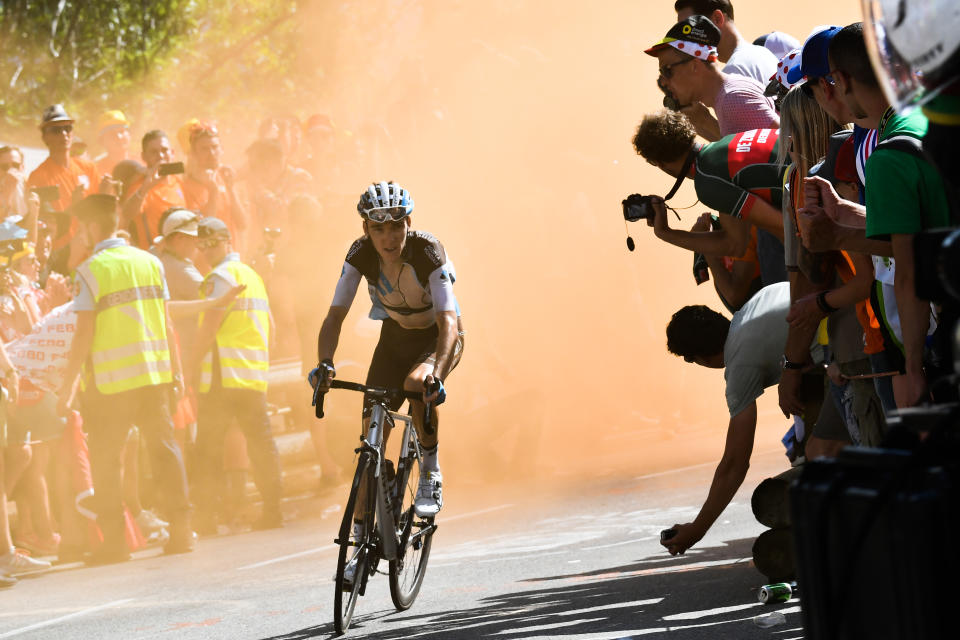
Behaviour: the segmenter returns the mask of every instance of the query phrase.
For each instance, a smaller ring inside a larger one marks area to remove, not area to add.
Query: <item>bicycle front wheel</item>
[[[337,634],[345,633],[350,624],[357,600],[363,592],[368,575],[372,552],[374,517],[371,507],[375,489],[367,455],[361,455],[355,474],[339,532],[338,542],[340,546],[335,581],[334,623]],[[359,526],[354,528],[354,522],[363,523]]]
[[[391,597],[396,609],[402,611],[408,609],[414,602],[422,585],[430,552],[434,527],[432,521],[423,520],[415,515],[414,504],[419,481],[421,461],[416,446],[411,442],[410,453],[398,465],[395,499],[400,502],[400,514],[397,520],[398,538],[401,543],[397,559],[389,562],[389,580]]]

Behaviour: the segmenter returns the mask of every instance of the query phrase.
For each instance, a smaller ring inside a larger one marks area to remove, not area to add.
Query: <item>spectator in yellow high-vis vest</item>
[[[76,329],[59,398],[59,409],[64,414],[73,403],[81,370],[84,382],[80,408],[88,436],[98,524],[103,534],[103,545],[93,554],[92,563],[120,562],[131,558],[126,542],[121,477],[121,452],[131,426],[135,424],[147,443],[154,472],[163,501],[163,512],[171,526],[166,553],[183,553],[193,550],[193,533],[190,527],[190,508],[183,458],[174,438],[169,404],[179,392],[180,371],[179,358],[169,330],[168,294],[161,262],[150,253],[131,247],[122,239],[114,237],[119,221],[116,197],[100,194],[88,196],[73,207],[84,243],[93,253],[77,268]]]
[[[199,376],[195,386],[200,392],[198,412],[196,494],[200,533],[215,533],[219,498],[222,493],[222,464],[225,433],[235,419],[246,437],[255,482],[263,500],[263,512],[253,527],[260,529],[281,527],[283,523],[280,510],[281,478],[279,460],[267,412],[266,398],[271,318],[267,294],[262,280],[252,268],[240,261],[239,255],[232,251],[230,233],[225,223],[216,218],[208,217],[199,222],[200,249],[206,261],[214,267],[204,280],[201,291],[205,297],[216,297],[232,287],[245,284],[245,290],[227,308],[210,310],[201,315],[199,328],[187,373]]]

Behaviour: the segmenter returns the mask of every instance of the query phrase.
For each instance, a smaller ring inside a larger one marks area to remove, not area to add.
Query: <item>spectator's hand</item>
[[[803,212],[809,209],[820,210],[836,223],[845,226],[861,228],[865,227],[865,217],[857,204],[841,198],[829,182],[819,177],[808,177],[803,180],[803,190],[805,206],[797,213]]]
[[[26,200],[28,211],[27,218],[35,218],[39,217],[41,203],[39,195],[35,192],[32,191],[27,194]]]
[[[826,369],[826,373],[835,386],[841,387],[845,385],[850,381],[842,374],[839,365],[835,362],[830,362]]]
[[[670,230],[665,203],[661,197],[652,195],[651,204],[654,214],[653,218],[647,218],[647,225],[653,227],[655,235],[659,238],[663,232]]]
[[[17,404],[19,396],[19,375],[16,369],[12,367],[4,379],[4,388],[6,388],[8,392],[8,401],[11,406],[15,406]]]
[[[818,292],[803,297],[793,303],[787,316],[786,320],[792,328],[804,331],[814,331],[826,314],[822,311],[817,303]]]
[[[61,274],[54,272],[49,274],[44,290],[47,295],[50,302],[50,307],[53,308],[65,303],[72,299],[73,295],[70,285],[65,277]]]
[[[446,392],[442,381],[432,375],[427,375],[424,380],[424,388],[423,399],[424,403],[432,403],[437,406],[443,403],[446,398]]]
[[[234,187],[236,179],[236,171],[231,167],[223,164],[218,171],[223,181],[225,186],[228,190],[232,190]]]
[[[695,102],[689,105],[680,107],[679,111],[686,115],[693,125],[697,133],[702,137],[709,141],[715,141],[721,139],[719,123],[708,107],[701,102]]]
[[[785,417],[789,418],[792,415],[802,415],[804,408],[800,392],[801,386],[802,374],[801,370],[793,369],[783,369],[778,387],[779,401],[779,405]]]
[[[113,195],[119,197],[121,192],[121,183],[118,181],[113,179],[110,174],[105,174],[102,179],[99,186],[99,193],[102,194]]]
[[[692,232],[709,232],[712,228],[712,215],[708,212],[704,212],[699,217],[690,230]]]
[[[897,375],[892,378],[892,383],[895,401],[898,408],[906,408],[916,406],[929,399],[929,392],[923,370],[916,372],[909,371],[904,375]]]
[[[803,245],[811,252],[819,252],[839,250],[839,225],[832,219],[819,206],[807,206],[799,211],[797,215],[797,221]]]
[[[661,541],[661,545],[665,547],[671,555],[683,554],[687,550],[700,541],[705,534],[695,523],[688,523],[684,524],[674,524],[671,528],[677,531],[673,537]]]
[[[216,181],[216,171],[212,170],[206,170],[200,173],[200,182],[211,192],[218,192],[219,187]]]
[[[148,167],[143,182],[140,187],[141,193],[146,194],[164,178],[159,175],[159,164],[152,167]]]
[[[222,295],[215,299],[215,307],[220,308],[228,306],[238,296],[246,289],[246,285],[240,284],[232,287]]]

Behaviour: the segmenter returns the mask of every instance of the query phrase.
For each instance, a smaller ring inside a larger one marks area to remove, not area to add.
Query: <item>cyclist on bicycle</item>
[[[343,322],[354,299],[362,277],[366,279],[373,306],[369,317],[383,321],[380,337],[370,365],[366,381],[367,386],[402,389],[423,393],[423,401],[411,401],[414,424],[423,449],[420,480],[414,509],[419,517],[434,517],[442,506],[442,478],[438,461],[438,411],[433,413],[432,432],[427,433],[423,425],[424,403],[442,404],[446,397],[444,382],[461,359],[464,334],[458,305],[452,287],[456,275],[441,243],[429,233],[410,229],[414,202],[409,192],[393,181],[368,185],[356,207],[363,220],[364,235],[353,243],[347,254],[331,305],[318,336],[318,367],[310,373],[310,381],[326,387],[335,376],[333,361]],[[367,397],[363,412],[365,432],[372,404]],[[398,410],[402,400],[389,409]]]

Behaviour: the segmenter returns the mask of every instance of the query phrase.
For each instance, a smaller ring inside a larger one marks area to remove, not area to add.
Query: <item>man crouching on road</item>
[[[782,358],[788,327],[786,317],[790,307],[789,283],[777,283],[761,289],[730,319],[702,305],[686,306],[675,313],[667,327],[667,347],[670,352],[698,365],[725,370],[726,389],[725,393],[730,416],[723,456],[717,468],[707,497],[694,522],[672,525],[673,535],[660,541],[672,555],[681,554],[701,540],[732,499],[745,478],[753,448],[757,421],[756,400],[766,388],[777,384],[784,366],[795,366]],[[835,433],[839,421],[834,411],[829,411],[833,403],[827,402],[806,444],[806,455],[813,458],[826,448],[823,440],[843,438],[841,424],[839,438]],[[818,417],[821,403],[818,399],[807,407],[806,416]],[[816,388],[816,381],[822,381],[822,373],[815,373],[812,387]]]

